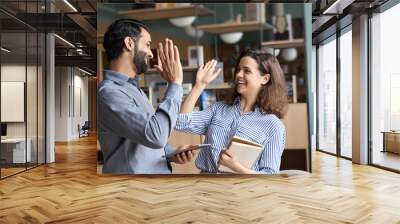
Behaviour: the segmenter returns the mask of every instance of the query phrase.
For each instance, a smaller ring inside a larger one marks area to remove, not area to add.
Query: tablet
[[[174,151],[174,153],[170,155],[168,155],[168,157],[172,157],[179,153],[192,150],[197,150],[202,148],[206,148],[212,145],[210,144],[195,144],[197,145],[192,145],[192,146],[182,150],[178,150]],[[164,154],[162,157],[166,157]]]

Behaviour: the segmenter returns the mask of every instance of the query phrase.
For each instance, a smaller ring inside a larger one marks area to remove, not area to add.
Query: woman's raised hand
[[[205,65],[200,66],[200,67],[197,73],[196,80],[196,85],[200,86],[204,88],[211,82],[216,78],[221,71],[221,68],[219,68],[216,72],[215,70],[217,63],[217,61],[213,59],[213,60],[208,61]]]

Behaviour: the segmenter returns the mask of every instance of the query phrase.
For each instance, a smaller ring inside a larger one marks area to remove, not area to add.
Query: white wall
[[[13,81],[22,82],[26,82],[25,78],[26,74],[26,69],[30,70],[33,68],[28,66],[28,68],[26,68],[25,63],[24,65],[16,64],[7,64],[1,66],[1,81],[3,81],[8,82],[6,81],[15,82]],[[10,122],[12,123],[7,123],[7,133],[8,137],[25,137],[25,123],[23,122]],[[1,108],[1,110],[7,110],[7,108]]]
[[[88,119],[88,78],[83,76],[81,72],[75,68],[69,67],[56,67],[56,75],[55,112],[56,126],[55,141],[68,141],[79,138],[78,128],[78,124],[83,125]]]
[[[74,138],[78,138],[79,133],[77,128],[78,124],[83,125],[85,121],[88,121],[88,80],[87,76],[83,77],[81,72],[80,71],[75,69],[74,72],[74,93],[73,91],[74,96],[72,96],[74,100],[74,113],[72,113],[72,127],[71,134]],[[78,71],[78,76],[77,74]]]
[[[68,112],[69,106],[69,96],[68,96],[70,80],[69,73],[69,69],[66,67],[56,67],[55,70],[55,128],[55,141],[68,141],[69,137],[68,133],[69,127],[68,123],[69,111]]]
[[[1,81],[6,81],[15,82],[13,81],[22,82],[26,82],[25,77],[26,79],[26,71],[29,75],[35,73],[36,75],[36,67],[32,66],[28,66],[17,64],[6,64],[1,66]],[[25,137],[25,130],[26,122],[7,122],[7,137]],[[36,99],[36,89],[26,89],[28,90],[27,95],[28,97],[27,102],[28,104]],[[36,124],[36,113],[27,113],[29,125],[28,123],[28,129],[32,127],[35,125],[34,129],[36,130],[36,125],[31,123],[33,120]],[[1,110],[6,110],[9,108],[1,108]],[[28,130],[28,138],[31,132]],[[32,80],[29,80],[31,85]],[[36,80],[34,84],[36,86]],[[32,90],[32,92],[28,91]],[[36,103],[34,106],[36,107]]]

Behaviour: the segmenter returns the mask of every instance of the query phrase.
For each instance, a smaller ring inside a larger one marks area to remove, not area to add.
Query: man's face
[[[146,72],[150,65],[150,61],[153,57],[153,55],[150,47],[151,45],[151,39],[150,35],[146,30],[142,28],[141,31],[141,35],[139,39],[135,41],[135,46],[134,53],[133,62],[136,68],[136,73],[139,74]]]

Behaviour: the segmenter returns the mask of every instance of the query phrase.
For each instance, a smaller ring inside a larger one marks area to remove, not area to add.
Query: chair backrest
[[[89,121],[85,121],[84,126],[83,124],[82,128],[86,128],[89,129],[90,127],[89,123],[90,125]]]

